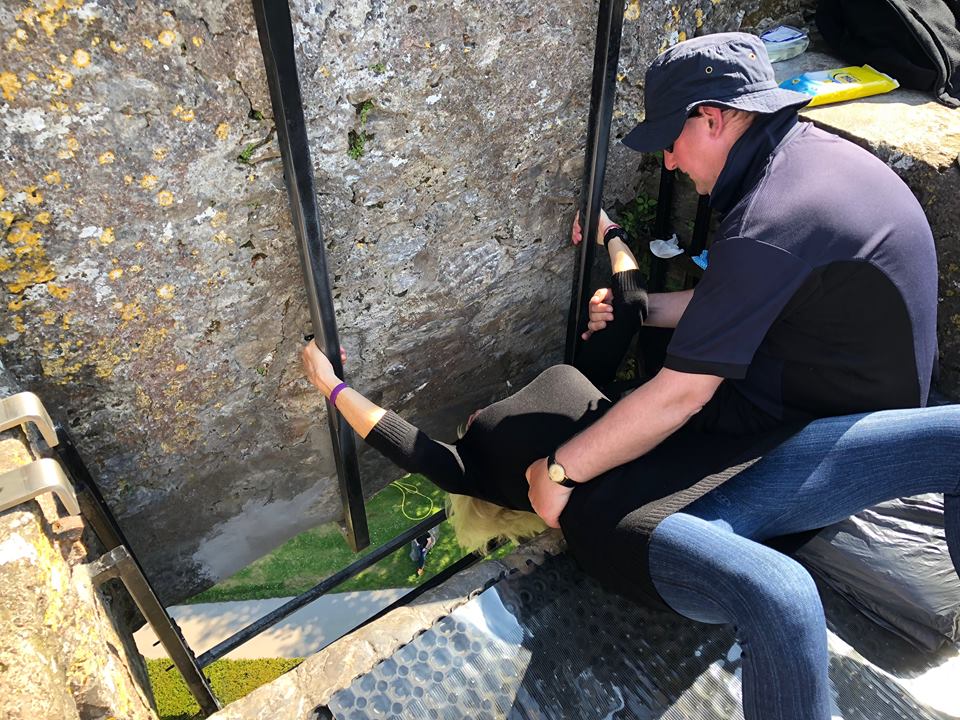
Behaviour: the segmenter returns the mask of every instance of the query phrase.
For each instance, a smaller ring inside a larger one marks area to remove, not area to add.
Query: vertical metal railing
[[[278,137],[293,225],[297,239],[315,340],[330,360],[338,376],[344,378],[339,350],[340,344],[338,335],[314,184],[313,170],[307,135],[295,55],[291,18],[287,0],[252,0]],[[354,432],[332,404],[327,402],[328,419],[349,545],[356,552],[370,545]]]
[[[623,0],[601,0],[598,15],[590,109],[585,156],[584,189],[581,200],[581,225],[584,231],[574,275],[565,346],[565,363],[574,363],[581,334],[586,326],[586,297],[596,241],[596,227],[601,205],[609,138],[616,88],[616,76],[619,58],[624,10]]]

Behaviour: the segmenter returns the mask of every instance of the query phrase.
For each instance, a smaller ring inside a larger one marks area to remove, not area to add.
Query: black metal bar
[[[466,555],[442,570],[422,584],[416,587],[376,613],[341,635],[337,640],[348,635],[369,624],[397,608],[407,605],[421,595],[438,586],[455,575],[483,559],[483,555],[477,552],[473,552]]]
[[[122,545],[131,547],[98,488],[77,449],[72,436],[66,426],[58,422],[55,427],[59,442],[51,450],[58,458],[69,474],[77,492],[82,515],[89,523],[106,550],[110,550]]]
[[[441,510],[362,557],[298,596],[242,629],[201,655],[196,662],[202,668],[219,659],[257,635],[318,598],[396,550],[437,525],[446,518],[446,512]]]
[[[584,188],[580,215],[583,234],[578,263],[575,268],[566,337],[565,362],[570,364],[574,362],[581,334],[586,327],[586,297],[596,240],[597,223],[600,212],[609,138],[615,95],[616,78],[620,49],[624,5],[623,0],[600,0],[595,47],[590,111],[585,154]]]
[[[667,240],[673,235],[672,228],[672,213],[675,179],[674,171],[670,170],[662,162],[658,197],[653,231],[654,239]],[[664,290],[667,267],[667,260],[654,256],[651,260],[651,266],[649,282],[649,289],[653,292],[660,292]]]
[[[217,712],[221,707],[210,686],[209,682],[198,666],[192,652],[182,640],[181,632],[160,602],[135,559],[124,545],[119,545],[89,565],[93,582],[98,585],[112,578],[120,579],[145,618],[150,624],[181,674],[191,692],[198,702],[205,717]]]
[[[699,195],[693,231],[688,253],[691,258],[696,257],[705,249],[709,232],[711,213],[709,202],[709,195]],[[685,275],[684,288],[688,289],[694,286],[698,276],[687,271]]]
[[[117,567],[118,574],[146,620],[150,624],[197,701],[207,715],[217,711],[219,704],[179,627],[164,608],[125,536],[78,451],[71,434],[64,424],[56,423],[56,430],[59,442],[55,447],[50,448],[70,476],[76,490],[82,516],[87,520],[107,552],[102,558],[112,558]]]
[[[314,184],[312,163],[310,155],[294,49],[291,19],[287,0],[252,0],[276,125],[293,225],[296,233],[313,329],[318,347],[325,352],[338,376],[344,378],[338,335]],[[339,483],[348,540],[355,553],[370,544],[354,434],[349,425],[328,401],[328,419]]]

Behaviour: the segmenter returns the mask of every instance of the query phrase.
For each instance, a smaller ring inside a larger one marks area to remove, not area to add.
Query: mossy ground
[[[271,598],[297,595],[384,543],[444,506],[445,494],[421,476],[411,475],[389,485],[366,502],[371,546],[360,554],[353,554],[336,523],[326,524],[300,534],[261,559],[202,593],[190,599],[190,603]],[[337,588],[338,592],[415,586],[464,555],[447,523],[442,523],[436,546],[428,553],[425,575],[418,577],[409,555],[409,544]]]
[[[303,658],[289,659],[236,660],[220,659],[204,670],[216,697],[225,705],[244,696],[261,685],[271,681],[300,664]],[[200,709],[181,677],[168,659],[147,660],[147,666],[160,720],[189,720],[199,716]]]

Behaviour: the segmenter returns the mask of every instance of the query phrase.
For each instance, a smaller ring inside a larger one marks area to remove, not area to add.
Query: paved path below
[[[226,655],[229,659],[292,657],[305,657],[315,653],[410,590],[401,588],[373,591],[361,591],[329,594],[320,598]],[[173,606],[167,609],[181,629],[187,642],[197,656],[286,602],[291,598],[273,599]],[[138,649],[147,658],[168,657],[150,626],[146,625],[134,634]]]

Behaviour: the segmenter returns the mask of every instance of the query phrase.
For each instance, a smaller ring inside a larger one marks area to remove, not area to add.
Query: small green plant
[[[640,194],[624,208],[621,214],[621,221],[630,236],[635,237],[649,232],[649,226],[656,217],[657,199],[645,194]]]
[[[366,142],[374,137],[365,132],[364,128],[368,119],[370,112],[374,109],[374,104],[372,100],[365,100],[355,106],[360,126],[359,130],[351,130],[348,135],[348,155],[353,159],[357,160],[364,155]]]
[[[368,135],[361,130],[360,132],[354,131],[350,131],[348,137],[348,155],[355,160],[359,160],[364,155],[365,149],[365,145]]]
[[[249,117],[254,120],[259,122],[264,120],[264,115],[260,110],[252,109],[249,113]]]
[[[262,143],[251,143],[246,145],[242,152],[237,157],[237,162],[241,164],[250,164],[253,153],[260,145]]]
[[[378,62],[373,65],[369,67],[375,74],[380,75],[385,73],[386,69],[386,65],[382,62]]]
[[[357,114],[359,118],[361,126],[366,124],[368,117],[374,106],[373,100],[365,100],[357,106]]]

